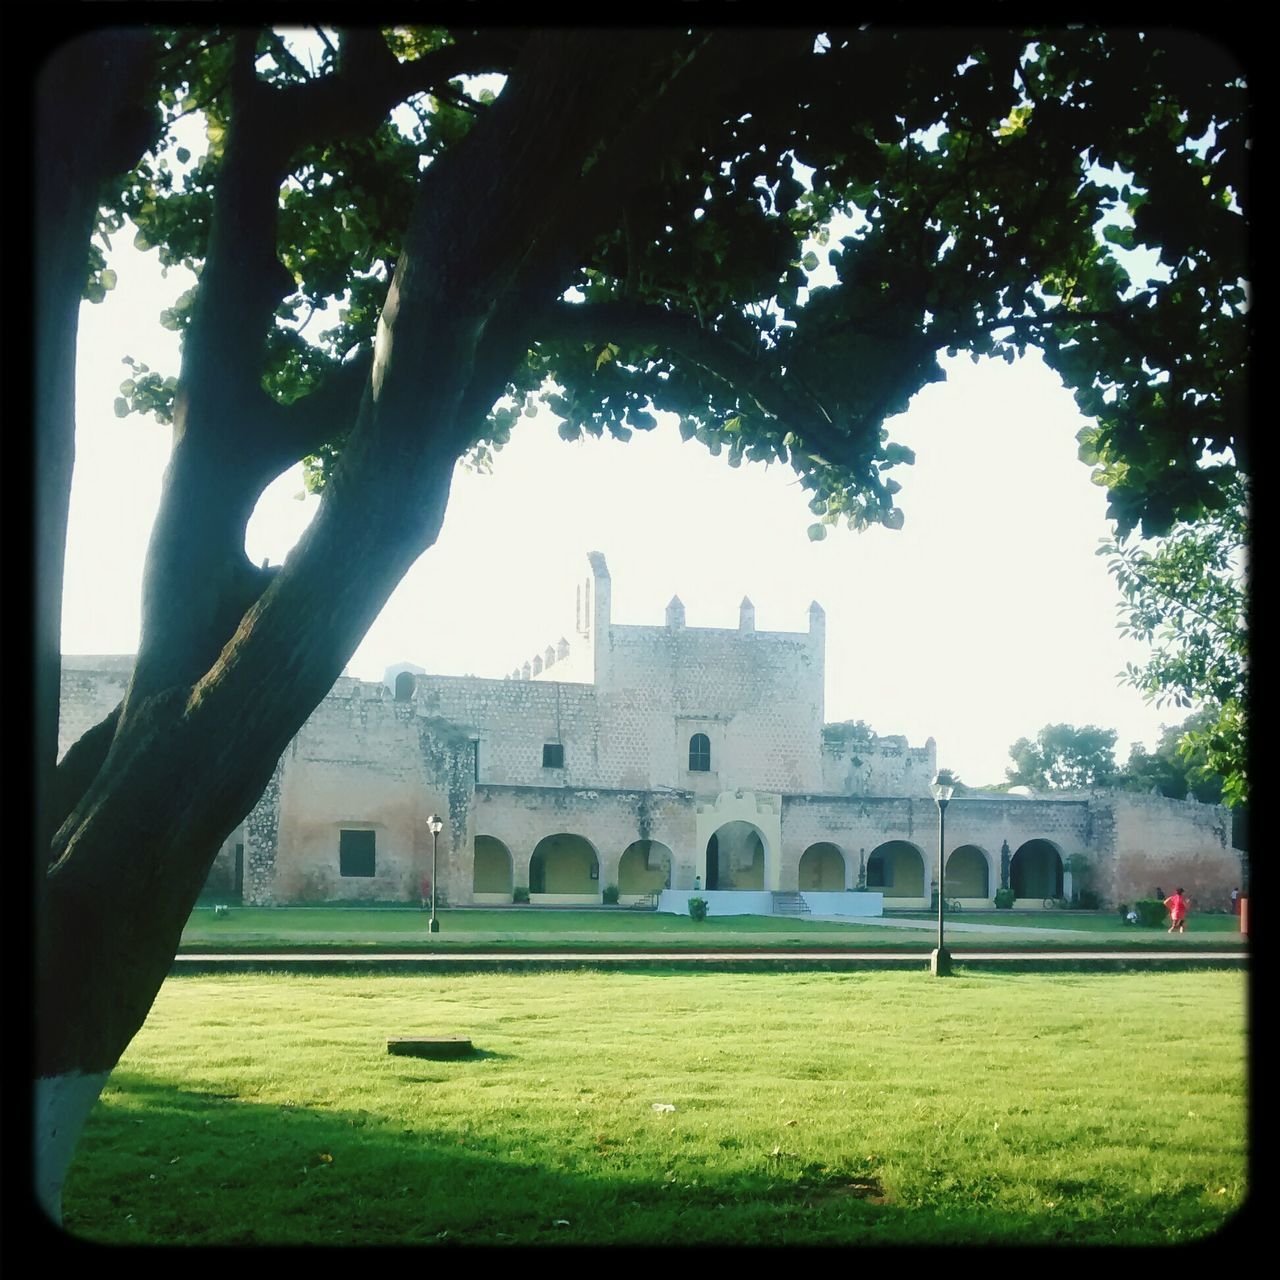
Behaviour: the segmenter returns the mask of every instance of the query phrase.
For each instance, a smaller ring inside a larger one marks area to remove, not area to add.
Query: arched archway
[[[530,859],[529,888],[531,894],[569,894],[582,895],[599,893],[599,860],[592,845],[583,837],[567,833],[560,833],[546,837],[537,844]]]
[[[844,857],[838,846],[830,842],[818,842],[806,849],[800,858],[798,870],[798,890],[825,891],[843,891],[846,887],[846,865]]]
[[[866,874],[867,890],[880,890],[886,899],[901,898],[922,898],[926,893],[923,855],[919,848],[908,841],[895,840],[883,843],[872,850],[867,863]]]
[[[510,851],[502,841],[488,835],[477,835],[474,842],[473,861],[473,892],[478,895],[504,895],[511,898],[513,885],[512,860]]]
[[[642,895],[658,892],[670,886],[673,863],[672,851],[664,843],[648,840],[638,840],[629,845],[623,852],[618,865],[618,887],[620,895]]]
[[[1014,853],[1010,866],[1010,885],[1016,898],[1037,899],[1062,896],[1064,864],[1060,851],[1053,842],[1043,838],[1027,841]]]
[[[416,677],[412,672],[402,671],[395,677],[394,692],[394,701],[412,701],[416,686]]]
[[[957,847],[951,852],[946,862],[945,885],[948,897],[961,898],[990,898],[990,862],[984,850],[979,846],[968,844]]]
[[[709,839],[706,852],[707,863],[706,888],[710,890],[763,890],[765,886],[765,874],[766,848],[763,833],[754,824],[739,820],[724,823]]]

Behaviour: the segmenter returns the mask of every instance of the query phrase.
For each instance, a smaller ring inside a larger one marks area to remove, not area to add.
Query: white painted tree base
[[[34,1137],[35,1188],[37,1201],[55,1224],[62,1224],[62,1194],[66,1173],[86,1120],[97,1100],[110,1072],[91,1073],[69,1072],[58,1076],[41,1078],[35,1082]]]

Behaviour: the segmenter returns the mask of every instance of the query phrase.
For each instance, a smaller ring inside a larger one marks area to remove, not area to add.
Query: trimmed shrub
[[[1167,918],[1167,911],[1162,901],[1157,899],[1141,899],[1135,902],[1134,907],[1138,917],[1138,924],[1147,927],[1159,927],[1165,925]]]
[[[530,900],[529,889],[524,886],[516,886],[513,891],[513,902],[519,904],[527,904]]]
[[[695,897],[688,900],[688,906],[690,917],[693,921],[698,922],[704,921],[708,913],[709,905],[706,899],[699,897]]]
[[[1013,890],[1009,888],[998,888],[994,896],[994,902],[997,909],[1008,909],[1012,908],[1015,898]]]
[[[614,905],[618,903],[619,899],[619,888],[617,884],[609,884],[602,890],[602,899],[604,904],[609,905]]]

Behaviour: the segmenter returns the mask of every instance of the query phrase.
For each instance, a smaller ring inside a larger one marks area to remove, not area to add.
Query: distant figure
[[[1239,907],[1240,893],[1238,888],[1232,888],[1230,895],[1231,914],[1235,915],[1239,915]]]
[[[1171,924],[1168,933],[1176,932],[1185,933],[1185,925],[1189,902],[1183,894],[1183,890],[1180,886],[1169,898],[1163,900],[1165,906],[1170,910]]]
[[[695,876],[694,887],[695,891],[699,891],[701,888],[701,882],[699,876]]]
[[[431,897],[431,882],[429,877],[424,876],[420,884],[421,906],[422,911],[426,909]]]

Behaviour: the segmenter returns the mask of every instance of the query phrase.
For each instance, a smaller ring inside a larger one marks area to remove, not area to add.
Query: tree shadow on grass
[[[155,1245],[651,1245],[951,1245],[1139,1242],[1118,1240],[1105,1213],[1086,1221],[1064,1215],[1019,1214],[954,1199],[934,1205],[896,1205],[869,1165],[854,1158],[839,1169],[805,1165],[780,1150],[747,1171],[709,1171],[677,1160],[659,1177],[629,1165],[622,1141],[593,1133],[590,1120],[571,1149],[521,1133],[505,1143],[460,1123],[446,1126],[359,1108],[359,1081],[352,1081],[353,1106],[265,1103],[210,1090],[180,1088],[138,1072],[116,1071],[87,1126],[63,1196],[67,1231],[92,1242]],[[1147,1241],[1178,1207],[1184,1217],[1191,1205],[1154,1206]],[[405,1071],[402,1078],[429,1086],[432,1073]],[[435,1070],[466,1064],[402,1062]]]

